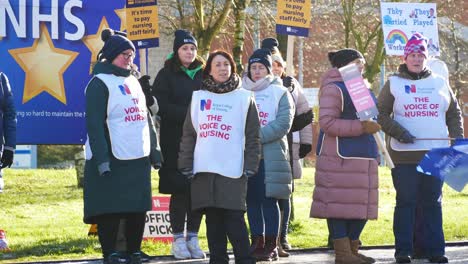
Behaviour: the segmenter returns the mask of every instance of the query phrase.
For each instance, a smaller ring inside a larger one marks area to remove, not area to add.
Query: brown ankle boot
[[[348,237],[344,237],[346,238],[336,239],[333,241],[334,245],[335,255],[335,264],[366,264],[366,262],[357,256],[354,255],[351,250],[350,241]]]
[[[290,254],[286,251],[283,249],[282,244],[278,241],[280,240],[278,237],[277,244],[278,256],[281,257],[289,257]]]
[[[258,260],[259,260],[265,257],[264,255],[265,247],[265,240],[263,235],[259,236],[251,236],[251,244],[249,252],[251,256]]]
[[[270,261],[274,261],[278,260],[278,256],[277,241],[278,237],[274,236],[265,236],[265,255],[266,255],[272,260]]]
[[[370,264],[375,263],[375,259],[374,259],[371,257],[366,256],[362,254],[358,253],[359,248],[361,244],[361,241],[359,240],[352,240],[351,242],[350,240],[350,245],[352,253],[360,258],[365,261],[366,264]]]

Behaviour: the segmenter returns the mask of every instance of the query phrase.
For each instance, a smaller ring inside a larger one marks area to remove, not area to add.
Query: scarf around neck
[[[245,75],[242,81],[243,83],[243,87],[248,90],[253,91],[259,91],[264,89],[268,87],[275,79],[276,78],[272,75],[268,75],[265,77],[255,82],[252,80],[246,75]]]
[[[234,90],[240,86],[240,79],[238,75],[234,73],[230,77],[226,82],[220,83],[215,82],[211,75],[207,75],[209,76],[203,80],[202,85],[202,90],[207,90],[207,91],[220,94],[230,92]]]

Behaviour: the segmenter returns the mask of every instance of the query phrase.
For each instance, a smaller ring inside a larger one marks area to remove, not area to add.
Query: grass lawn
[[[87,237],[89,226],[82,223],[83,208],[82,197],[82,190],[76,187],[77,183],[75,170],[16,170],[8,169],[4,171],[5,191],[0,196],[0,228],[6,231],[9,244],[12,251],[8,253],[0,253],[0,262],[9,262],[39,261],[65,259],[80,259],[100,257],[100,247],[96,237]],[[309,218],[309,213],[313,188],[313,168],[307,168],[304,172],[304,178],[296,181],[296,189],[294,193],[295,219],[293,224],[294,232],[288,237],[294,247],[307,248],[325,246],[327,239],[327,228],[324,220]],[[361,237],[365,245],[374,245],[393,244],[392,221],[395,194],[391,180],[390,171],[385,168],[380,168],[380,186],[379,219],[368,223]],[[468,240],[468,187],[461,193],[457,193],[444,185],[443,209],[444,213],[444,228],[447,241]],[[151,255],[170,255],[170,245],[161,243],[144,242],[143,251]],[[203,222],[200,232],[202,248],[207,250],[204,225]],[[153,195],[157,195],[157,172],[153,171]]]

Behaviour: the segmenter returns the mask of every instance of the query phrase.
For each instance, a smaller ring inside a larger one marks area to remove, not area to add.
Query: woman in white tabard
[[[278,204],[278,199],[289,199],[292,191],[292,177],[288,151],[287,135],[291,127],[295,111],[294,103],[288,90],[284,87],[280,78],[274,76],[272,72],[272,61],[270,49],[259,49],[254,52],[249,59],[248,72],[243,78],[243,87],[254,92],[260,119],[260,139],[262,146],[261,158],[258,173],[248,180],[247,203],[247,212],[251,234],[251,251],[255,259],[265,261],[278,259],[277,242],[279,231],[280,214]]]
[[[99,240],[105,264],[117,264],[125,257],[130,264],[141,264],[141,244],[144,230],[146,213],[152,208],[151,196],[151,167],[160,168],[161,156],[157,147],[157,141],[156,132],[147,108],[146,98],[138,80],[139,75],[133,62],[136,50],[132,42],[127,38],[125,33],[108,29],[104,29],[101,34],[104,45],[98,56],[98,61],[93,68],[94,77],[90,81],[85,89],[86,105],[86,125],[87,129],[86,156],[83,197],[84,203],[84,222],[90,224],[97,224]],[[121,220],[125,222],[124,232],[126,241],[126,252],[119,252],[116,243]]]
[[[202,210],[206,216],[206,223],[208,243],[210,254],[210,263],[223,264],[229,264],[229,258],[227,252],[227,237],[232,244],[236,263],[241,264],[256,263],[249,253],[249,238],[244,216],[246,211],[247,178],[254,175],[257,170],[260,157],[259,120],[253,93],[242,88],[240,77],[236,73],[236,68],[232,56],[224,51],[215,51],[209,55],[203,74],[203,80],[201,90],[193,92],[192,101],[185,120],[178,161],[178,168],[191,179],[191,198],[193,210]]]
[[[393,183],[396,190],[396,203],[393,228],[395,239],[395,258],[397,263],[410,263],[413,252],[413,239],[415,212],[418,201],[420,199],[423,212],[423,233],[427,248],[425,254],[431,263],[447,263],[449,259],[445,257],[445,245],[442,221],[441,196],[443,182],[438,178],[425,175],[417,171],[416,167],[427,151],[433,148],[449,147],[450,140],[431,140],[463,137],[463,129],[460,108],[447,80],[440,76],[434,74],[426,66],[428,56],[427,39],[419,33],[415,33],[406,44],[404,51],[404,63],[400,65],[397,73],[390,77],[378,97],[378,104],[379,112],[378,121],[384,131],[388,136],[388,146],[389,152],[395,164],[392,174]]]

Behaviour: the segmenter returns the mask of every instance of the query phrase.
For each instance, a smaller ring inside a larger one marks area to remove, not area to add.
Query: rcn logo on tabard
[[[211,108],[212,103],[211,99],[206,99],[208,100],[202,99],[200,102],[200,110],[202,111],[206,110],[210,110]]]
[[[416,86],[413,84],[409,85],[405,85],[405,93],[409,94],[412,93],[416,93]]]
[[[117,86],[119,87],[120,91],[123,95],[131,95],[131,91],[130,90],[126,84],[121,85]]]

